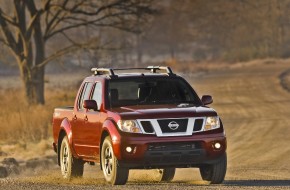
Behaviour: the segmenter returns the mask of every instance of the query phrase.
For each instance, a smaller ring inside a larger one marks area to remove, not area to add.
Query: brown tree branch
[[[25,37],[27,41],[28,40],[30,39],[34,28],[36,23],[37,22],[39,21],[41,14],[42,16],[43,10],[39,10],[41,11],[37,11],[36,14],[33,15],[28,25]]]
[[[65,11],[67,11],[74,14],[77,14],[89,16],[94,16],[99,15],[102,11],[107,10],[111,8],[115,7],[126,1],[123,0],[118,0],[116,1],[111,3],[100,7],[95,6],[92,4],[90,4],[90,7],[96,9],[96,11],[91,11],[93,12],[86,11],[82,9],[79,8],[82,6],[77,5],[70,9],[68,9],[65,7],[59,7],[61,8]]]
[[[50,9],[51,1],[52,0],[48,0],[42,4],[45,6],[43,6],[43,10],[46,11],[48,11]]]
[[[51,10],[53,7],[53,5],[49,5],[48,12],[47,10],[46,22],[46,26],[44,34],[44,36],[47,36],[48,33],[50,33],[50,31],[53,25],[57,24],[56,25],[59,23],[56,24],[56,22],[62,21],[60,20],[62,19],[58,19],[61,13],[62,13],[62,9],[58,9],[58,10],[51,19],[50,21],[49,18],[48,18],[51,13],[52,15]],[[65,7],[67,5],[68,1],[69,0],[65,0],[62,5],[62,7]]]
[[[49,56],[42,62],[39,64],[34,66],[32,69],[35,69],[43,67],[49,63],[49,62],[58,58],[66,54],[74,52],[79,50],[83,48],[84,49],[88,48],[96,41],[92,40],[88,43],[80,44],[73,44],[66,47],[57,51]]]
[[[66,32],[61,32],[61,33],[70,43],[74,45],[79,46],[80,44],[76,42],[65,33]]]
[[[0,7],[0,24],[2,31],[4,39],[3,39],[5,43],[6,44],[12,49],[14,53],[18,55],[19,53],[18,49],[17,48],[17,44],[15,39],[12,33],[12,32],[7,24],[5,19],[4,19],[2,15],[3,12]]]
[[[38,15],[42,14],[44,12],[41,10],[37,10],[36,6],[34,1],[27,1],[26,5],[29,11],[32,18],[36,15],[35,20],[33,26],[33,34],[35,49],[34,65],[38,65],[45,60],[45,46],[43,38],[42,30],[41,25],[41,21]],[[40,80],[43,80],[43,76],[42,79]],[[41,71],[44,72],[44,70]]]
[[[25,9],[25,5],[23,1],[15,0],[14,0],[15,16],[16,16],[17,26],[22,34],[22,36],[25,36],[26,30],[26,20]]]
[[[8,43],[2,38],[0,38],[0,43],[1,43],[7,46],[8,47],[10,47]]]
[[[15,18],[11,17],[6,14],[1,10],[0,9],[0,14],[1,14],[3,19],[8,23],[15,26],[18,24],[15,22]]]
[[[111,27],[113,24],[111,23],[117,23],[121,24],[124,23],[124,17],[127,16],[127,22],[132,21],[133,15],[140,15],[144,13],[152,13],[152,10],[145,4],[153,1],[151,0],[144,1],[147,3],[142,3],[143,1],[121,0],[117,0],[103,5],[102,6],[92,3],[84,4],[88,1],[83,0],[76,4],[72,7],[68,7],[66,1],[62,4],[55,4],[50,6],[58,10],[52,19],[47,25],[44,36],[45,41],[54,36],[65,31],[84,26],[94,25],[97,26],[107,26]],[[57,27],[62,23],[66,23],[63,27],[59,28]],[[128,27],[124,27],[127,31],[131,31]],[[122,29],[119,25],[117,28]],[[119,19],[119,23],[115,21]],[[64,15],[60,16],[61,12]]]
[[[58,12],[61,13],[56,17],[54,18],[56,18],[54,22],[52,22],[52,26],[51,24],[48,28],[46,28],[44,35],[44,39],[45,41],[50,38],[47,37],[53,32],[52,31],[56,29],[58,25],[62,22],[67,15],[69,13],[63,13],[62,11]],[[60,15],[61,14],[63,15]]]
[[[94,25],[95,26],[100,26],[104,27],[107,26],[109,27],[114,25],[111,23],[106,23],[104,22],[102,23],[103,20],[111,18],[118,18],[118,16],[130,15],[127,13],[119,12],[121,13],[109,14],[105,15],[99,18],[94,20],[90,20],[88,21],[84,20],[83,22],[75,23],[70,23],[66,20],[70,19],[74,19],[70,17],[64,18],[63,19],[61,22],[65,22],[70,24],[69,25],[56,30],[45,36],[44,35],[45,40],[46,40],[52,37],[57,34],[76,28],[78,28],[82,26]]]

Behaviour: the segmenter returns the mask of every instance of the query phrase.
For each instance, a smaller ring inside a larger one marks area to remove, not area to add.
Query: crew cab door
[[[84,126],[85,122],[85,114],[86,110],[83,108],[83,104],[84,100],[89,98],[93,84],[94,83],[85,82],[84,84],[83,82],[82,90],[80,91],[78,99],[74,109],[72,121],[72,139],[74,148],[78,156],[83,156],[81,157],[88,155],[89,148],[88,146],[88,142],[85,140],[90,137],[88,137],[89,133],[85,130]]]
[[[83,108],[83,104],[84,100],[90,99],[94,94],[96,85],[92,82],[88,82],[83,84],[82,90],[80,93],[77,104],[75,107],[73,117],[72,128],[73,142],[76,153],[81,157],[86,158],[90,160],[95,160],[99,158],[98,153],[99,149],[99,145],[100,131],[100,112],[98,111],[88,110]]]
[[[97,102],[98,108],[97,110],[86,110],[85,116],[86,120],[84,122],[84,126],[85,130],[89,133],[87,136],[86,142],[87,142],[90,148],[89,147],[88,155],[89,157],[95,159],[93,160],[99,161],[99,152],[100,148],[99,146],[101,137],[102,117],[105,115],[101,112],[102,100],[102,86],[101,82],[96,82],[94,85],[93,90],[91,94],[90,99],[94,100]]]

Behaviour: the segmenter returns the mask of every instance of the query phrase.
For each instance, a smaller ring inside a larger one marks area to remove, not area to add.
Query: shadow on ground
[[[225,185],[238,186],[266,186],[270,187],[281,186],[289,186],[290,188],[290,179],[288,180],[228,180],[224,182]]]

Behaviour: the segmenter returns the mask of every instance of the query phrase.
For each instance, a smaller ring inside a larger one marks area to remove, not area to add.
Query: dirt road
[[[67,182],[61,179],[59,170],[55,168],[44,172],[40,170],[37,174],[21,175],[27,177],[13,177],[6,179],[0,179],[0,189],[114,189],[290,189],[290,93],[281,87],[279,77],[281,73],[290,68],[290,63],[284,62],[279,64],[274,61],[258,62],[254,64],[243,65],[225,70],[211,72],[196,76],[188,77],[195,89],[197,89],[199,95],[206,94],[211,94],[214,98],[214,103],[212,106],[218,111],[222,118],[226,129],[228,140],[228,171],[226,177],[225,183],[221,185],[208,185],[200,179],[198,169],[178,169],[177,173],[172,183],[158,183],[158,173],[156,170],[146,171],[135,170],[130,172],[129,181],[127,185],[114,187],[105,184],[100,170],[95,166],[86,166],[84,179],[76,179],[71,182]]]

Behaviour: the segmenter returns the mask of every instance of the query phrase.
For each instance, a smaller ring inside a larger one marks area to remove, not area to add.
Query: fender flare
[[[70,148],[74,157],[78,158],[78,156],[75,151],[73,147],[72,132],[71,124],[70,123],[68,119],[66,118],[64,118],[62,122],[61,121],[60,129],[58,137],[57,149],[58,151],[57,150],[58,160],[58,165],[60,165],[60,148],[62,140],[64,137],[65,136],[69,137],[68,138]]]
[[[117,158],[119,161],[122,157],[121,150],[121,136],[118,129],[117,130],[117,125],[115,121],[111,118],[108,118],[103,124],[101,135],[100,146],[100,150],[99,154],[100,156],[100,160],[101,162],[101,158],[102,144],[106,136],[110,136],[110,137],[112,141],[113,150],[114,154]]]

